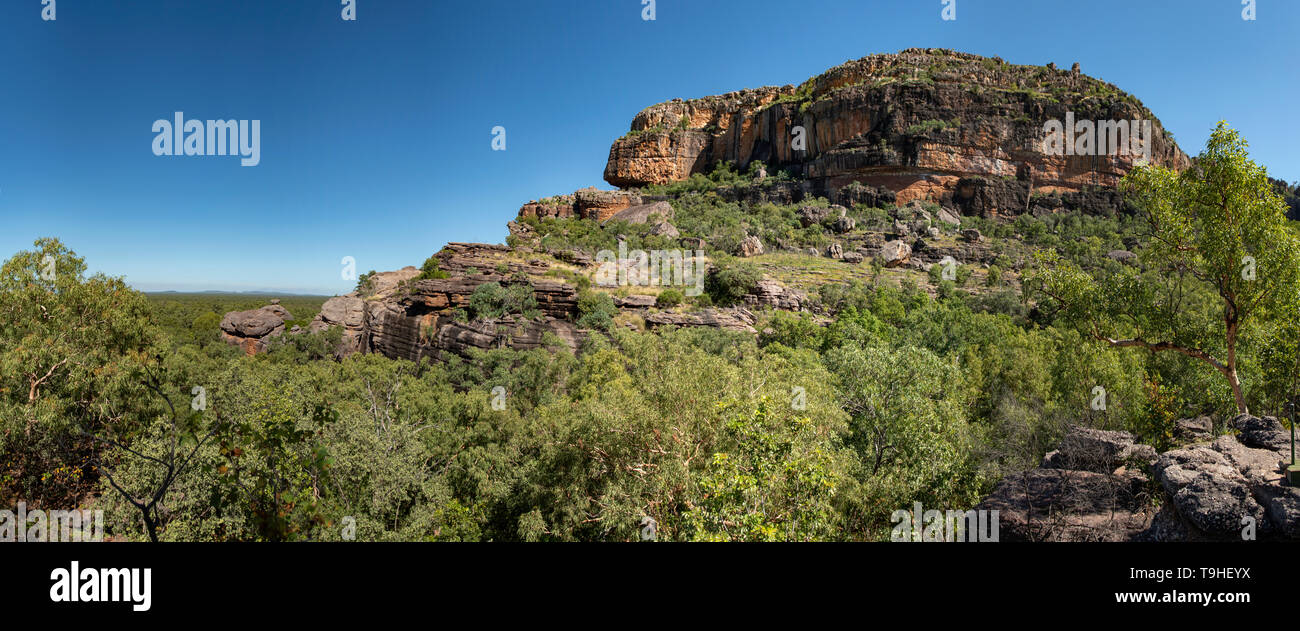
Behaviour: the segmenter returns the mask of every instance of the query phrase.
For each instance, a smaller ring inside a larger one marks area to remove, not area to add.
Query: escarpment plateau
[[[1131,155],[1047,155],[1042,149],[1044,123],[1050,120],[1065,121],[1068,113],[1078,120],[1152,120],[1151,161],[1180,169],[1190,162],[1149,111],[1135,98],[1107,83],[1073,70],[1010,64],[1000,59],[938,49],[909,49],[897,54],[874,55],[840,65],[800,85],[752,89],[689,100],[678,99],[646,108],[634,117],[630,132],[611,147],[605,173],[606,182],[625,188],[667,184],[711,171],[718,163],[731,162],[742,169],[759,160],[771,170],[785,170],[803,181],[809,194],[827,196],[851,182],[893,190],[900,204],[919,198],[946,205],[967,203],[977,192],[972,178],[1016,180],[1026,196],[1036,192],[1075,193],[1100,187],[1112,189],[1141,156]],[[982,211],[1015,214],[1027,208],[1024,200],[998,191],[977,203]],[[802,128],[802,149],[796,142],[796,128]]]

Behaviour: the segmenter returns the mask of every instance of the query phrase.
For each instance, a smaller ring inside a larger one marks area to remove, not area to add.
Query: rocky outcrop
[[[742,301],[749,306],[794,311],[802,310],[807,297],[803,292],[787,288],[775,280],[764,278],[758,282],[753,292],[742,296]]]
[[[1135,443],[1134,437],[1126,432],[1111,432],[1074,426],[1056,450],[1046,455],[1039,468],[1006,476],[989,496],[978,505],[977,509],[998,510],[1004,541],[1118,541],[1139,538],[1150,528],[1157,512],[1150,507],[1147,476],[1141,470],[1155,460],[1155,449]]]
[[[309,332],[320,332],[335,326],[342,327],[342,337],[338,351],[341,356],[361,351],[366,319],[366,302],[354,293],[345,295],[333,297],[325,301],[320,311],[307,328]]]
[[[653,216],[665,221],[673,219],[673,208],[667,201],[654,202],[656,203],[632,206],[616,212],[603,221],[623,221],[635,224],[643,224],[649,222]]]
[[[743,257],[750,257],[760,255],[764,253],[764,247],[761,241],[757,236],[751,235],[741,241],[738,247],[737,255]]]
[[[1006,476],[992,494],[977,506],[978,510],[999,510],[1000,541],[1124,541],[1138,538],[1151,527],[1156,512],[1149,508],[1149,496],[1145,494],[1146,477],[1135,471],[1124,471],[1116,474],[1060,469],[1035,469]]]
[[[545,218],[549,217],[560,218],[571,218],[575,216],[574,204],[575,200],[573,195],[562,195],[538,201],[534,200],[522,205],[518,214],[519,218],[528,217]]]
[[[1196,440],[1209,438],[1213,430],[1213,420],[1208,416],[1202,416],[1194,418],[1179,419],[1175,421],[1175,437],[1186,440]]]
[[[632,192],[622,191],[604,191],[593,188],[578,190],[574,195],[574,214],[580,218],[603,222],[618,212],[633,206],[641,205],[642,201],[640,195]]]
[[[1000,511],[1003,540],[1223,540],[1240,541],[1244,532],[1254,531],[1257,537],[1300,538],[1300,489],[1286,484],[1284,472],[1289,460],[1289,434],[1275,418],[1241,415],[1228,424],[1240,433],[1180,447],[1158,455],[1152,447],[1136,443],[1127,432],[1110,432],[1078,427],[1071,429],[1057,450],[1046,455],[1040,468],[1007,476],[977,508]],[[1213,428],[1208,416],[1179,422],[1193,429],[1186,437],[1196,439]],[[1153,508],[1152,498],[1163,506]]]
[[[1151,158],[1154,163],[1182,169],[1191,163],[1147,108],[1130,95],[1103,81],[1049,67],[1012,65],[998,59],[939,49],[910,49],[897,54],[873,55],[835,67],[799,86],[769,87],[689,100],[676,100],[648,107],[635,116],[629,133],[611,146],[604,177],[611,185],[628,188],[679,181],[729,160],[743,170],[754,159],[804,178],[808,192],[830,198],[853,182],[860,183],[853,196],[874,189],[889,189],[897,204],[925,198],[968,214],[1002,215],[1032,212],[1031,192],[1048,192],[1076,196],[1072,201],[1100,214],[1123,207],[1118,197],[1078,198],[1087,188],[1115,186],[1141,155],[1050,155],[1043,151],[1044,125],[1049,120],[1065,121],[1069,112],[1078,120],[1152,120]],[[803,128],[804,149],[794,147],[795,128]]]
[[[518,213],[518,218],[569,218],[592,219],[603,222],[615,214],[630,207],[642,205],[642,197],[634,192],[622,191],[604,191],[593,188],[585,188],[568,195],[559,195],[541,200],[530,201],[522,206]]]
[[[1171,451],[1161,455],[1156,470],[1162,485],[1180,515],[1201,531],[1211,536],[1226,537],[1239,533],[1246,517],[1255,520],[1265,533],[1270,529],[1263,509],[1252,495],[1250,484],[1235,462],[1213,446],[1200,446]],[[1247,449],[1229,438],[1229,444],[1219,447]],[[1248,459],[1255,454],[1246,455]]]
[[[457,320],[470,302],[470,297],[480,285],[494,282],[505,286],[524,281],[498,274],[468,274],[444,279],[424,279],[413,281],[399,294],[383,300],[366,301],[365,318],[359,346],[361,351],[380,353],[389,357],[417,360],[422,357],[444,358],[444,352],[459,353],[468,347],[484,347],[478,343],[452,343],[464,339],[482,340],[486,330]],[[510,321],[511,331],[520,332],[521,339],[531,339],[549,331],[571,340],[578,338],[567,324],[577,313],[577,288],[560,281],[532,280],[530,284],[539,310],[544,318],[536,322],[526,321],[521,318]],[[443,333],[447,327],[468,333],[452,335]],[[493,331],[498,330],[502,321],[493,322]],[[464,338],[471,333],[481,337]]]
[[[673,225],[666,221],[662,221],[655,224],[647,234],[651,236],[661,236],[672,239],[680,237],[680,231]]]
[[[880,253],[881,259],[886,267],[898,267],[906,264],[911,260],[912,249],[908,244],[900,240],[886,242],[882,247]]]
[[[369,274],[359,288],[358,293],[363,297],[383,298],[391,295],[406,283],[420,274],[419,270],[411,265],[399,270],[373,273]]]
[[[246,354],[251,355],[264,351],[270,338],[284,333],[286,320],[292,319],[292,315],[276,301],[274,303],[258,309],[226,313],[220,323],[222,338],[229,344],[239,346]]]
[[[823,223],[831,217],[831,209],[814,206],[803,206],[795,213],[802,226],[806,228],[810,226]]]
[[[1101,430],[1075,426],[1066,436],[1058,449],[1046,455],[1041,466],[1045,468],[1079,470],[1101,473],[1108,473],[1121,466],[1150,466],[1158,460],[1156,450],[1152,447],[1134,442],[1134,437],[1127,432]]]
[[[700,312],[686,313],[674,313],[664,312],[646,315],[645,321],[648,328],[654,328],[667,325],[682,327],[688,326],[717,328],[734,331],[753,333],[757,332],[753,325],[758,321],[754,314],[745,309],[735,308],[731,309],[706,309]]]
[[[445,352],[467,357],[471,349],[487,350],[497,348],[510,348],[518,350],[529,350],[546,347],[549,335],[557,343],[564,345],[571,351],[575,352],[588,333],[570,322],[550,317],[534,320],[523,319],[513,315],[498,319],[469,322],[452,322],[438,330],[434,345],[437,350],[434,358],[443,359]]]

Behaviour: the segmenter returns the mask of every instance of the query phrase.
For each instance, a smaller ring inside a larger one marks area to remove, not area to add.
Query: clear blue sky
[[[1242,21],[1240,0],[1032,0],[958,0],[956,22],[941,21],[941,0],[657,0],[655,21],[643,21],[641,0],[357,0],[357,21],[340,20],[340,0],[57,0],[57,21],[42,22],[40,0],[0,1],[0,257],[28,248],[38,236],[57,236],[87,259],[91,270],[122,276],[139,289],[271,289],[332,294],[351,289],[338,275],[343,256],[354,256],[360,271],[417,265],[448,241],[504,242],[506,227],[523,201],[603,183],[608,148],[639,110],[656,102],[801,81],[845,60],[912,47],[947,47],[1024,64],[1073,64],[1134,94],[1152,109],[1188,152],[1197,154],[1217,120],[1226,119],[1249,139],[1253,157],[1281,179],[1299,181],[1300,1],[1258,0],[1256,22]],[[156,157],[151,124],[178,111],[193,119],[261,119],[261,164],[242,168],[237,157]],[[507,151],[491,151],[491,128],[507,129]]]

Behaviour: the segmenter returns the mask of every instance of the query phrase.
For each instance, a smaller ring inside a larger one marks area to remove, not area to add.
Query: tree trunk
[[[1235,306],[1230,303],[1228,314],[1225,318],[1226,330],[1226,346],[1227,353],[1225,374],[1231,387],[1238,410],[1238,414],[1250,414],[1243,395],[1237,369],[1236,345],[1238,333],[1238,325]]]
[[[1245,401],[1235,365],[1231,365],[1227,374],[1228,380],[1231,386],[1239,414],[1249,414],[1249,410]]]

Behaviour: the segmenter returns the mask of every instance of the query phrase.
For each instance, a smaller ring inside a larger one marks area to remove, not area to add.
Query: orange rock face
[[[1180,169],[1191,163],[1141,102],[1112,85],[1081,74],[1039,66],[1018,66],[996,59],[938,49],[913,49],[894,55],[874,55],[838,66],[799,86],[769,87],[685,101],[677,100],[652,106],[635,116],[630,133],[612,144],[604,178],[617,187],[639,187],[680,181],[729,160],[742,170],[753,160],[762,160],[772,173],[781,168],[814,183],[816,191],[832,190],[853,181],[887,186],[899,194],[899,204],[915,199],[940,199],[961,177],[1024,179],[1030,189],[1078,191],[1088,186],[1114,187],[1140,157],[1132,155],[1050,155],[1043,145],[1048,121],[1081,120],[1151,120],[1150,161]]]

